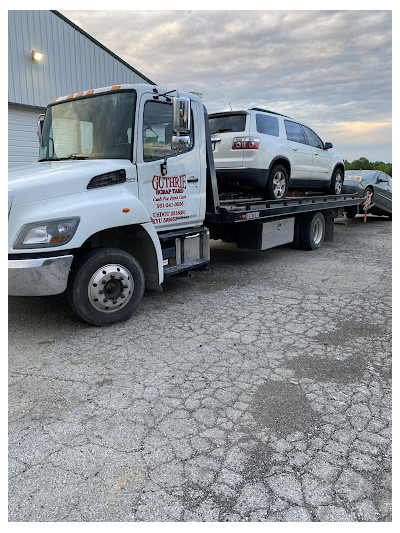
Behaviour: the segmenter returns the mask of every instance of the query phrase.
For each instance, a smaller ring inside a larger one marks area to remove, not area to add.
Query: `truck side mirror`
[[[324,145],[324,149],[327,150],[333,148],[333,144],[330,142],[325,142]]]
[[[175,134],[179,136],[182,135],[187,135],[190,133],[191,103],[190,98],[184,97],[177,97],[173,99],[173,129]]]
[[[41,114],[40,116],[39,114],[37,125],[37,134],[39,139],[39,143],[41,144],[42,138],[43,128],[45,116],[45,114]]]
[[[179,151],[187,149],[190,145],[190,135],[189,137],[191,126],[191,102],[190,98],[184,97],[175,97],[173,100],[173,135],[171,141],[171,149]]]

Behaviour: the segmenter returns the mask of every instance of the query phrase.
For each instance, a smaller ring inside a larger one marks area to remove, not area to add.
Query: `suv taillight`
[[[259,138],[249,137],[237,137],[233,139],[232,149],[234,150],[239,149],[258,149],[260,145],[260,141],[261,142]]]

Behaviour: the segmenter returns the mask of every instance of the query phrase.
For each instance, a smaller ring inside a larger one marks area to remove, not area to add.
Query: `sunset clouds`
[[[238,109],[258,105],[277,110],[307,123],[335,145],[335,150],[345,158],[351,159],[362,156],[391,162],[391,11],[72,11],[62,10],[63,14],[145,75],[164,87],[202,92],[204,102],[210,113],[231,108]]]

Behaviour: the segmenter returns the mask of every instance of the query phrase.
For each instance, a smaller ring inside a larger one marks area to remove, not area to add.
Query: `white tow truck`
[[[79,92],[53,100],[38,120],[39,162],[12,169],[9,173],[8,211],[9,215],[9,247],[8,254],[9,294],[17,296],[41,296],[65,293],[69,303],[75,313],[90,324],[101,326],[120,322],[131,316],[141,300],[145,288],[159,289],[167,276],[207,265],[210,260],[210,238],[236,242],[239,247],[262,250],[290,242],[303,249],[317,249],[324,240],[333,240],[333,219],[345,206],[361,204],[362,199],[355,195],[329,195],[273,200],[220,198],[215,173],[207,112],[199,96],[145,84],[129,84]]]

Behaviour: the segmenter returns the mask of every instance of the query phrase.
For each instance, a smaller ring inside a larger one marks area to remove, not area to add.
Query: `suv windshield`
[[[238,132],[245,130],[247,114],[228,114],[230,115],[209,116],[210,135],[222,132],[231,132],[229,131]]]
[[[132,132],[134,117],[136,95],[135,91],[124,91],[119,93],[101,94],[96,96],[64,102],[48,108],[45,117],[39,160],[86,159],[131,159]]]

